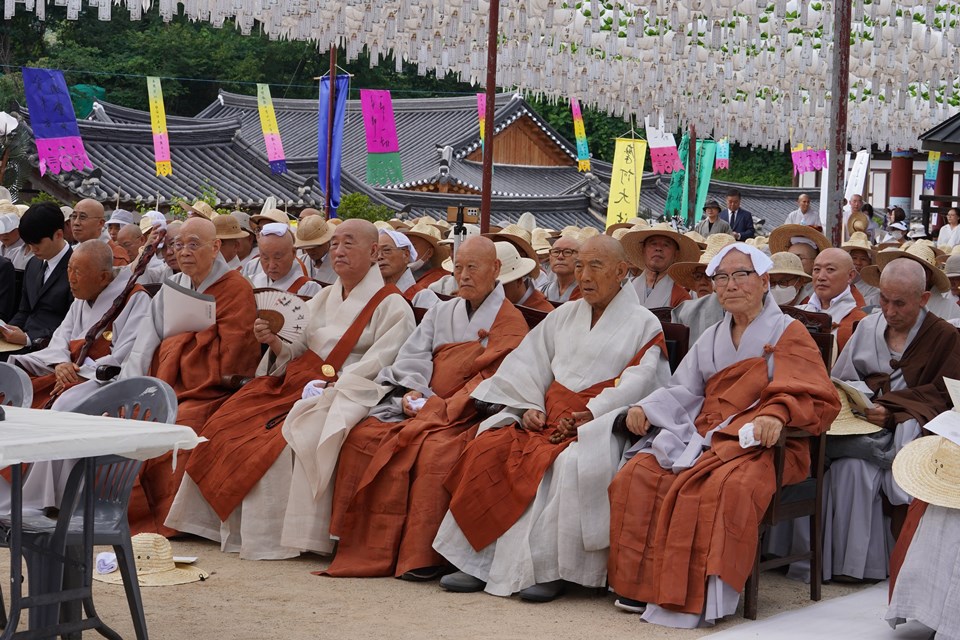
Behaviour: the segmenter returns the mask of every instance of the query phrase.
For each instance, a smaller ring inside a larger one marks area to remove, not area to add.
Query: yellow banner
[[[608,204],[606,226],[626,222],[638,215],[642,175],[644,167],[647,144],[646,140],[617,138],[615,144],[615,151]]]

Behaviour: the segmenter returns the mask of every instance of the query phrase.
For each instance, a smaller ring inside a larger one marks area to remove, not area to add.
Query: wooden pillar
[[[912,207],[913,167],[913,160],[914,154],[912,150],[899,150],[893,152],[891,156],[891,170],[888,191],[889,207],[900,207],[909,214]]]
[[[938,166],[938,172],[934,188],[934,195],[943,195],[948,196],[953,195],[954,161],[953,157],[943,153]],[[953,206],[953,203],[948,200],[934,202],[936,206],[947,207]]]

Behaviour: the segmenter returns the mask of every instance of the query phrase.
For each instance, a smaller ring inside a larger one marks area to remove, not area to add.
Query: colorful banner
[[[929,151],[923,182],[923,190],[933,190],[934,188],[938,172],[938,168],[941,156],[941,152],[937,151]]]
[[[484,145],[485,135],[485,125],[486,103],[486,93],[478,93],[477,96],[478,113],[479,119],[479,125],[481,145]]]
[[[367,155],[367,182],[371,184],[382,185],[401,183],[403,179],[399,146],[390,91],[386,90],[360,90],[360,99],[366,137]]]
[[[166,124],[165,111],[160,79],[156,77],[147,77],[147,83],[150,113],[157,176],[170,176],[172,172],[169,139]]]
[[[680,168],[672,171],[671,181],[664,207],[664,215],[670,217],[677,215],[685,218],[686,207],[683,198],[686,187],[686,167],[689,143],[689,135],[685,133],[682,138],[679,147],[677,151]],[[647,131],[649,133],[649,127]]]
[[[661,113],[658,126],[651,124],[649,116],[645,118],[645,129],[651,156],[651,162],[654,173],[659,174],[667,174],[684,169],[673,134],[665,132],[663,118]]]
[[[257,84],[257,98],[259,115],[269,164],[274,174],[281,174],[287,171],[284,151],[269,87],[267,84]]]
[[[343,134],[349,79],[349,75],[337,75],[334,85],[334,109],[332,131],[332,136],[328,136],[330,93],[331,80],[329,76],[321,77],[319,95],[318,140],[318,172],[320,191],[326,194],[326,181],[328,176],[327,157],[328,149],[331,157],[329,172],[330,194],[330,211],[326,212],[329,218],[336,217],[336,211],[340,202],[340,190]]]
[[[54,174],[94,168],[84,148],[70,96],[62,72],[58,70],[43,69],[24,67],[22,76],[30,118],[30,124],[33,131],[38,153],[40,176],[48,171]]]
[[[645,140],[617,138],[615,142],[615,152],[610,187],[606,221],[606,227],[619,223],[624,223],[638,215],[638,209],[647,144]]]
[[[796,146],[791,148],[791,155],[794,168],[794,175],[821,170],[827,167],[826,151],[806,147],[801,143]]]
[[[717,143],[715,165],[714,169],[718,170],[729,169],[730,149],[729,140],[725,137],[720,139]]]
[[[571,98],[571,107],[573,118],[577,152],[578,168],[580,172],[590,171],[590,154],[581,111],[579,103],[576,98]]]
[[[682,139],[679,150],[679,156],[683,164],[684,168],[673,173],[666,201],[664,214],[668,216],[676,215],[686,221],[687,217],[689,198],[689,184],[686,167],[688,163],[689,143],[689,137],[686,133]],[[714,166],[717,143],[712,140],[697,140],[696,148],[697,158],[697,196],[693,221],[699,220],[702,216],[702,212],[707,196]]]

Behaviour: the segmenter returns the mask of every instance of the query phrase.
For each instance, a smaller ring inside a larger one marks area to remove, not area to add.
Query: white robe
[[[466,539],[451,512],[447,512],[432,546],[462,571],[486,581],[486,592],[504,597],[537,583],[562,579],[587,586],[604,586],[609,542],[609,504],[606,492],[628,443],[625,437],[612,431],[613,421],[622,409],[662,385],[669,377],[669,364],[659,348],[650,348],[637,366],[623,370],[636,353],[662,331],[658,320],[638,304],[634,290],[628,286],[624,286],[592,328],[590,306],[583,300],[567,303],[549,314],[502,363],[497,374],[481,383],[472,395],[477,399],[505,405],[506,409],[482,422],[479,432],[515,423],[527,409],[545,410],[545,393],[553,380],[574,391],[620,376],[619,385],[607,388],[586,404],[596,418],[578,429],[578,440],[564,449],[542,479],[535,498],[517,522],[499,539],[477,553]]]
[[[262,268],[250,278],[253,288],[271,288],[286,291],[295,283],[297,279],[303,276],[303,270],[298,262],[294,261],[288,273],[278,280],[271,280],[267,274],[263,272]],[[319,293],[322,287],[318,283],[311,280],[305,283],[296,291],[297,295],[312,297]]]
[[[724,312],[715,293],[713,293],[705,297],[682,302],[673,309],[671,315],[673,322],[682,324],[690,328],[689,345],[691,348],[703,333],[711,326],[723,319]]]
[[[652,289],[648,289],[647,285],[645,272],[641,272],[632,282],[641,305],[649,309],[665,307],[672,307],[671,300],[675,282],[669,275],[663,274],[657,281],[655,285]]]
[[[336,281],[337,276],[332,267],[332,261],[328,252],[322,259],[320,266],[316,266],[309,256],[306,256],[303,261],[307,268],[308,274],[313,279],[327,284],[331,284]]]
[[[22,239],[19,239],[9,246],[0,245],[0,257],[5,257],[12,262],[15,270],[23,271],[28,261],[33,255]]]
[[[839,324],[853,311],[859,308],[852,294],[852,289],[848,286],[844,291],[829,302],[830,307],[824,310],[823,305],[815,291],[811,296],[807,304],[797,306],[802,310],[819,313],[824,313],[830,316],[834,327],[831,332],[834,337],[833,352],[833,362],[838,356],[838,345],[836,341]]]
[[[329,554],[334,546],[328,535],[334,476],[340,446],[352,428],[379,402],[385,389],[373,381],[382,369],[394,361],[401,346],[416,327],[412,312],[404,298],[394,295],[381,302],[341,370],[338,380],[320,396],[298,400],[284,421],[283,434],[289,445],[225,522],[221,522],[189,476],[185,474],[166,521],[168,527],[221,542],[224,552],[238,552],[243,559],[278,559],[296,556],[303,550]],[[284,346],[276,358],[268,351],[258,368],[257,375],[284,375],[287,364],[309,349],[326,358],[372,296],[384,285],[379,270],[373,266],[345,300],[339,280],[309,301],[310,324],[300,340]]]
[[[551,273],[546,283],[538,287],[542,294],[549,300],[555,302],[567,302],[577,286],[575,278],[565,290],[561,291],[555,274]]]
[[[810,208],[805,215],[799,208],[788,214],[784,224],[794,224],[812,226],[821,226],[819,211]]]
[[[945,247],[951,248],[960,243],[960,225],[954,228],[951,228],[948,223],[940,229],[936,243],[938,247],[942,249]]]
[[[858,275],[853,283],[861,294],[863,296],[866,306],[877,305],[879,304],[879,288],[868,284]]]
[[[458,285],[453,275],[445,275],[438,280],[428,285],[427,288],[431,291],[445,295],[455,295],[458,289]]]
[[[948,321],[952,321],[960,318],[960,305],[957,305],[956,300],[948,291],[945,295],[935,289],[932,290],[930,298],[925,307],[927,311],[931,312],[943,319]]]

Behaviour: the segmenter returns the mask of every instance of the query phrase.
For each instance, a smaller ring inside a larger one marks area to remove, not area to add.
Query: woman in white
[[[947,223],[940,229],[937,241],[938,247],[948,250],[959,244],[960,244],[960,211],[956,207],[949,209],[947,215]]]

